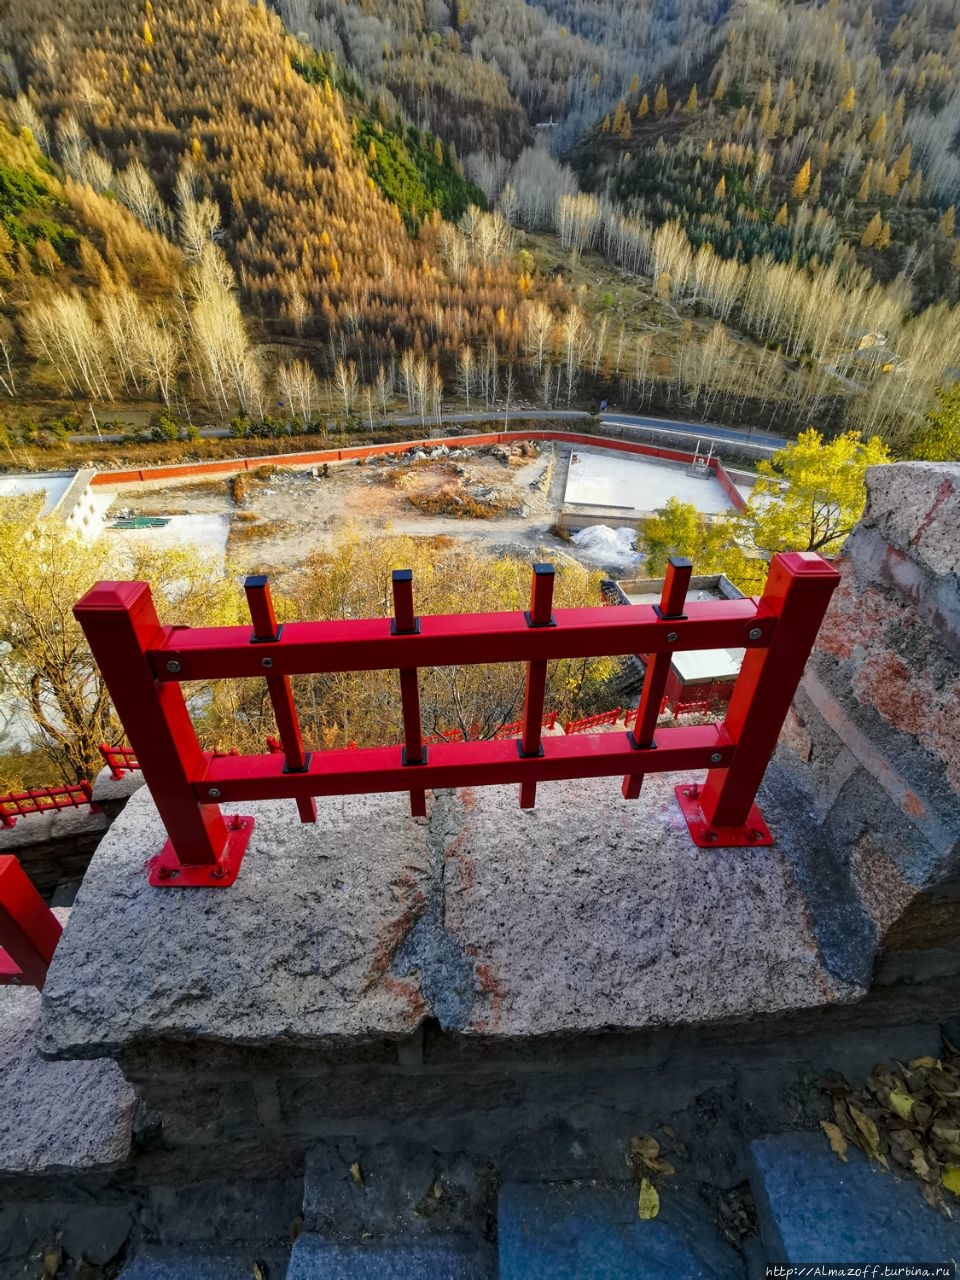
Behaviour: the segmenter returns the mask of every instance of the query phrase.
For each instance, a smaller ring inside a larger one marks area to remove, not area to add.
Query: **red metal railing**
[[[127,771],[139,770],[140,766],[136,758],[136,752],[130,747],[123,744],[112,746],[102,741],[99,745],[99,750],[111,772],[113,780],[120,780]]]
[[[74,784],[31,789],[0,795],[0,825],[7,828],[14,827],[18,817],[35,813],[76,807],[89,806],[92,812],[100,812],[99,806],[93,801],[91,784],[87,779]]]
[[[246,580],[254,627],[198,628],[160,626],[147,583],[101,582],[74,607],[170,837],[151,867],[151,884],[227,885],[235,879],[254,822],[250,817],[223,817],[218,802],[292,798],[305,821],[315,820],[315,796],[409,791],[414,814],[425,813],[425,790],[519,782],[521,807],[533,807],[538,782],[621,774],[625,798],[636,798],[647,773],[707,768],[706,783],[676,788],[694,841],[723,848],[772,842],[754,800],[839,574],[814,552],[775,555],[762,598],[684,603],[691,574],[690,561],[672,560],[660,604],[552,610],[554,573],[550,565],[535,565],[529,611],[416,617],[411,573],[394,573],[394,617],[276,625],[265,578]],[[388,669],[399,672],[404,730],[404,746],[306,752],[288,682],[296,674]],[[421,725],[418,672],[425,667],[525,661],[524,717],[518,739],[425,744]],[[640,701],[629,732],[541,737],[548,661],[638,653],[650,654]],[[220,758],[201,750],[180,684],[203,679],[266,677],[283,752]],[[723,723],[656,729],[672,654],[680,650],[743,647],[747,652]]]
[[[62,927],[25,874],[16,858],[11,856],[0,856],[0,985],[9,984],[33,985],[42,990],[50,962],[62,932]]]
[[[564,733],[569,735],[585,732],[591,729],[615,724],[622,716],[622,709],[618,707],[612,710],[595,714],[573,721],[569,721],[564,724]],[[629,718],[629,710],[624,717],[625,721]]]

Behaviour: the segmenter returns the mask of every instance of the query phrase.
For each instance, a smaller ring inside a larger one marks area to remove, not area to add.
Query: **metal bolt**
[[[754,627],[748,631],[748,638],[751,640],[759,640],[763,635],[762,629],[758,627]]]
[[[764,833],[757,829],[750,829],[747,833],[749,839],[756,841],[762,840],[764,837]]]
[[[713,753],[710,757],[710,763],[715,764],[719,764],[722,759],[721,753]]]
[[[703,830],[702,837],[703,839],[709,842],[716,841],[718,837],[716,832],[709,828]]]
[[[262,660],[262,666],[266,668],[271,668],[274,664],[273,659],[269,657],[264,657]]]
[[[220,789],[216,788],[210,788],[208,791],[208,796],[213,799],[218,799],[221,795]]]
[[[228,823],[228,828],[231,830],[241,830],[245,828],[246,824],[244,820],[238,816],[234,816]]]
[[[179,673],[181,670],[181,663],[175,660],[169,660],[166,665],[168,672],[173,673]]]
[[[161,866],[158,870],[157,875],[160,880],[168,880],[177,878],[179,874],[179,869],[167,866]]]
[[[225,869],[219,866],[211,870],[210,874],[210,878],[216,880],[222,879],[225,877],[226,873]]]
[[[668,633],[666,638],[669,643],[675,643],[678,639],[678,633],[673,632]]]

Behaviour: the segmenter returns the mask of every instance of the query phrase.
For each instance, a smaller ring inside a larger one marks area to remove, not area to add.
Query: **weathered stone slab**
[[[309,1234],[300,1237],[294,1246],[285,1280],[428,1280],[495,1280],[496,1268],[493,1252],[456,1239],[443,1238],[413,1243],[393,1240],[356,1245],[340,1245],[327,1242],[316,1236]]]
[[[0,1173],[31,1174],[75,1171],[109,1167],[120,1164],[129,1152],[136,1096],[113,1061],[51,1062],[41,1057],[34,1042],[40,1023],[41,995],[32,988],[0,987],[0,1079],[3,1083],[3,1103],[0,1107]]]
[[[779,849],[699,850],[692,844],[673,795],[673,779],[649,778],[640,802],[622,800],[616,778],[541,786],[534,812],[520,811],[513,788],[493,788],[434,796],[429,825],[409,818],[405,795],[321,800],[317,827],[300,826],[290,803],[250,805],[258,821],[239,879],[230,889],[151,889],[143,867],[165,840],[149,793],[134,795],[96,853],[50,973],[44,997],[44,1053],[96,1057],[172,1040],[254,1045],[336,1047],[405,1037],[428,1015],[450,1029],[477,1036],[520,1037],[713,1021],[820,1005],[861,995],[860,988],[827,975],[813,942],[803,901]]]
[[[757,1175],[752,1180],[765,1243],[773,1261],[782,1264],[936,1263],[957,1257],[960,1250],[960,1223],[927,1206],[916,1183],[897,1180],[893,1175],[871,1167],[860,1151],[850,1148],[847,1163],[839,1162],[820,1133],[788,1133],[754,1142],[750,1148]]]
[[[513,789],[491,788],[460,792],[433,821],[443,841],[446,930],[473,971],[473,992],[459,1028],[470,1035],[524,1036],[712,1022],[825,1004],[857,996],[858,989],[826,973],[812,936],[806,904],[795,884],[781,848],[703,850],[693,846],[672,792],[678,778],[648,777],[640,802],[625,801],[612,778],[539,786],[535,811],[518,811]]]
[[[251,1045],[267,1041],[307,1045],[408,1035],[425,1013],[416,980],[401,981],[389,972],[395,950],[425,906],[427,870],[424,830],[410,815],[406,796],[344,797],[320,802],[317,825],[300,825],[292,802],[272,802],[244,808],[256,814],[256,825],[238,881],[228,889],[151,888],[144,866],[167,839],[147,789],[134,794],[95,854],[54,959],[44,992],[44,1052],[79,1057],[110,1055],[139,1042],[174,1039],[222,1041]]]
[[[134,795],[97,852],[50,973],[45,994],[44,1051],[55,1055],[98,1056],[169,1039],[326,1046],[403,1037],[431,1013],[444,1027],[474,1035],[518,1037],[713,1021],[821,1005],[862,993],[826,973],[812,939],[805,904],[781,851],[774,849],[698,850],[691,842],[673,795],[674,779],[651,777],[639,803],[622,800],[615,778],[540,786],[536,811],[520,811],[513,788],[489,788],[435,796],[429,825],[408,817],[406,797],[354,797],[320,801],[318,826],[300,826],[289,803],[252,805],[258,823],[238,882],[228,890],[151,889],[143,867],[165,840],[148,792]],[[98,982],[84,980],[95,965]]]
[[[688,1203],[664,1193],[658,1218],[644,1222],[638,1219],[636,1190],[627,1187],[607,1188],[591,1184],[566,1183],[537,1185],[509,1184],[501,1189],[498,1224],[499,1280],[638,1280],[738,1280],[744,1275],[742,1259],[723,1241],[703,1210],[698,1215]]]

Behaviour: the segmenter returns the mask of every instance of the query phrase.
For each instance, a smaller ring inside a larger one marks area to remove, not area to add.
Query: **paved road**
[[[720,443],[751,444],[774,449],[783,447],[786,442],[783,437],[747,429],[626,414],[605,413],[602,418],[603,425],[627,428],[649,428],[663,433],[698,437]],[[585,411],[567,410],[524,410],[507,419],[503,412],[475,412],[445,415],[439,423],[428,419],[425,430],[432,430],[445,425],[466,425],[472,423],[488,423],[506,430],[521,421],[564,421],[590,423],[591,415]],[[228,428],[205,428],[200,431],[201,437],[211,439],[230,438]],[[392,417],[391,425],[424,428],[420,417]],[[106,443],[119,443],[129,438],[121,434],[104,432],[99,439]],[[89,434],[78,434],[70,437],[74,443],[97,443],[99,437]],[[305,437],[304,451],[322,447]],[[337,432],[331,432],[330,447],[334,446],[338,437]],[[266,450],[270,440],[263,441]]]
[[[775,449],[782,448],[787,442],[783,437],[749,428],[745,429],[718,425],[656,418],[625,414],[605,413],[602,418],[602,424],[629,427],[647,427],[666,434],[691,435],[707,440],[735,444],[748,443]]]

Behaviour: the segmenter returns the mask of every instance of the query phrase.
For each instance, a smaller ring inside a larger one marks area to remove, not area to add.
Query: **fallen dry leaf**
[[[638,1217],[642,1220],[649,1220],[654,1218],[659,1214],[660,1201],[657,1189],[644,1177],[641,1182],[638,1206]]]
[[[831,1122],[820,1120],[820,1126],[827,1135],[832,1150],[842,1161],[847,1162],[848,1143],[839,1127]]]
[[[355,1162],[350,1165],[350,1174],[355,1184],[359,1187],[363,1187],[364,1183],[361,1168],[358,1162]]]

